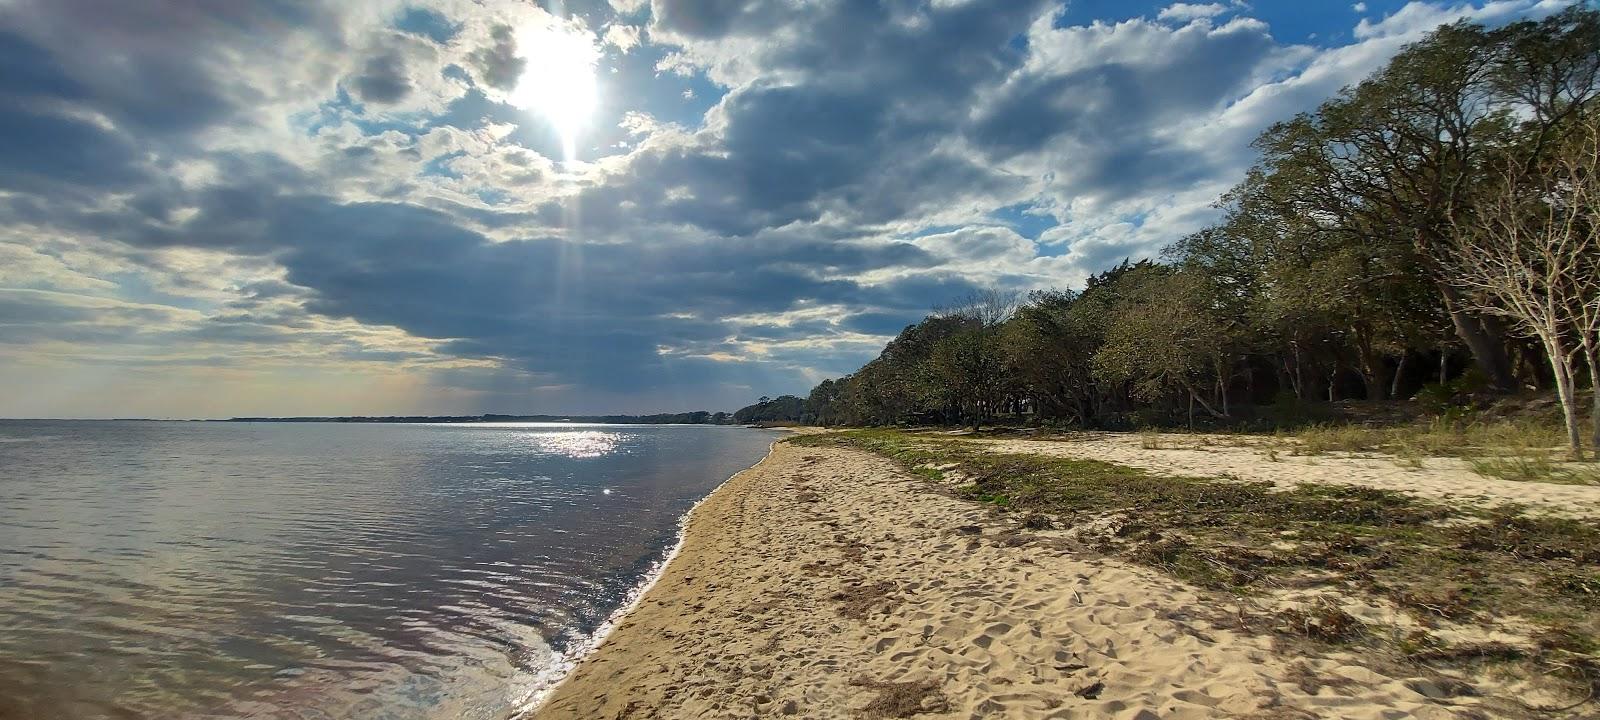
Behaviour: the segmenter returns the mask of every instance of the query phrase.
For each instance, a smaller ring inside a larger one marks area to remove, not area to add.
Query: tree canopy
[[[1569,245],[1593,255],[1600,211],[1573,187],[1594,180],[1582,164],[1585,142],[1598,132],[1595,98],[1600,92],[1600,12],[1579,5],[1546,18],[1491,28],[1465,23],[1447,25],[1398,53],[1384,68],[1310,111],[1270,127],[1255,141],[1261,157],[1242,182],[1219,199],[1220,221],[1169,246],[1158,261],[1126,262],[1087,279],[1083,290],[1037,291],[1017,303],[990,292],[908,326],[856,374],[824,381],[802,402],[799,419],[826,424],[983,423],[1002,415],[1102,428],[1158,421],[1228,420],[1243,407],[1354,398],[1384,400],[1447,381],[1505,391],[1575,384],[1581,377],[1579,357],[1592,357],[1600,299],[1591,298],[1596,263],[1588,255],[1570,261],[1548,285],[1572,290],[1540,330],[1511,310],[1521,300],[1488,287],[1459,259],[1467,250],[1499,247],[1541,271],[1555,234],[1498,247],[1482,238],[1486,222],[1499,217],[1502,230],[1527,218],[1503,216],[1510,167],[1526,188],[1513,213],[1565,220]],[[1552,364],[1552,347],[1571,355]],[[1592,422],[1600,440],[1599,403]]]

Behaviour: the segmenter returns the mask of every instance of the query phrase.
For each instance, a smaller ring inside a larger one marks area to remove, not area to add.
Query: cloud
[[[1228,11],[1228,6],[1218,3],[1201,4],[1179,2],[1164,8],[1158,13],[1158,20],[1185,22],[1216,17]]]
[[[363,100],[381,103],[394,103],[404,98],[413,89],[405,72],[404,62],[397,54],[389,53],[370,58],[363,69],[362,74],[355,78],[353,85],[356,94]]]
[[[604,42],[622,53],[627,53],[640,43],[640,29],[636,26],[620,24],[614,24],[607,27],[603,35]]]
[[[496,25],[490,30],[491,44],[475,50],[468,56],[480,82],[488,87],[505,91],[512,90],[525,71],[526,61],[517,55],[517,48],[514,37],[515,29],[508,25]]]
[[[1254,134],[1359,79],[1428,29],[1464,16],[1494,22],[1553,9],[1528,0],[1465,7],[1420,1],[1350,27],[1318,28],[1351,41],[1326,48],[1283,42],[1243,4],[1173,4],[1146,18],[1068,23],[1055,1],[800,3],[771,0],[568,2],[565,17],[516,0],[293,4],[12,0],[0,8],[0,384],[29,386],[27,396],[0,401],[0,415],[87,407],[79,389],[118,376],[136,409],[169,410],[179,387],[226,387],[254,412],[599,412],[738,407],[754,395],[801,391],[824,375],[851,371],[905,324],[975,288],[1068,286],[1126,256],[1145,256],[1215,217],[1211,204],[1249,165]],[[557,28],[601,43],[596,107],[570,158],[549,118],[506,103],[528,73],[535,28]]]

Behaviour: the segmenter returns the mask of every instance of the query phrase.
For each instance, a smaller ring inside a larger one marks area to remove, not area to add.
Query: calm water
[[[775,434],[741,428],[652,426],[266,424],[0,421],[0,718],[191,717],[334,718],[506,718],[523,708],[617,607],[622,607],[673,545],[681,515],[718,483],[762,458]]]

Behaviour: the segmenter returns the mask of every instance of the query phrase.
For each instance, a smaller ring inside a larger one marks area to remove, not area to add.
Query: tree
[[[1511,153],[1497,160],[1501,179],[1477,200],[1477,211],[1470,224],[1462,224],[1442,263],[1451,270],[1451,279],[1465,291],[1464,298],[1476,311],[1505,317],[1541,344],[1551,367],[1567,430],[1569,454],[1576,460],[1583,457],[1575,394],[1577,361],[1584,357],[1594,384],[1596,366],[1596,333],[1600,331],[1600,216],[1595,212],[1600,202],[1600,125],[1591,118],[1576,142],[1571,142],[1558,157],[1542,162]],[[1598,400],[1591,417],[1591,426],[1600,427],[1600,404]]]
[[[1006,356],[1000,341],[1003,326],[1016,310],[1016,295],[992,291],[971,294],[963,303],[942,313],[943,317],[955,322],[960,328],[937,343],[931,357],[931,365],[940,387],[947,391],[962,416],[972,424],[974,431],[980,429],[982,423],[998,411],[1010,382],[1007,372]]]
[[[1272,173],[1254,172],[1224,198],[1228,213],[1222,224],[1186,238],[1173,249],[1187,268],[1202,270],[1216,287],[1225,306],[1222,311],[1241,326],[1254,325],[1277,339],[1286,350],[1279,362],[1297,397],[1308,395],[1307,366],[1319,368],[1312,376],[1332,375],[1345,365],[1361,376],[1368,400],[1385,400],[1392,394],[1398,370],[1409,352],[1435,346],[1445,315],[1429,277],[1422,273],[1411,242],[1360,225],[1368,220],[1355,212],[1337,222],[1337,233],[1318,223],[1316,208],[1303,202],[1305,184],[1316,180],[1287,165]]]
[[[840,402],[845,386],[851,379],[847,376],[837,381],[825,379],[812,390],[805,401],[805,407],[802,419],[805,423],[825,426],[838,423],[842,408]]]
[[[1095,375],[1110,381],[1130,383],[1136,396],[1146,400],[1158,400],[1176,391],[1186,394],[1191,425],[1195,403],[1214,417],[1224,417],[1228,414],[1226,385],[1234,363],[1231,332],[1227,320],[1216,311],[1215,295],[1199,274],[1168,270],[1136,278],[1137,285],[1127,290],[1128,301],[1118,309],[1104,345],[1094,357]]]
[[[1079,295],[1063,291],[1041,291],[1031,294],[1006,326],[1001,341],[1008,354],[1007,365],[1020,391],[1027,395],[1036,413],[1043,418],[1062,418],[1086,425],[1094,421],[1096,414],[1096,388],[1092,374],[1092,357],[1098,346],[1097,338],[1082,326],[1080,314],[1072,312]]]
[[[1575,271],[1578,277],[1587,279],[1590,289],[1587,301],[1580,294],[1574,315],[1576,328],[1588,371],[1591,395],[1590,424],[1590,443],[1600,460],[1600,292],[1595,292],[1592,286],[1596,278],[1600,278],[1600,253],[1591,253]],[[1571,192],[1574,211],[1583,217],[1589,246],[1600,247],[1596,234],[1600,231],[1600,166],[1600,127],[1591,119],[1586,135],[1566,166],[1567,182],[1572,183]]]
[[[1590,282],[1600,276],[1595,248],[1595,164],[1574,139],[1590,137],[1600,95],[1600,12],[1587,5],[1494,29],[1463,23],[1445,26],[1397,54],[1382,70],[1310,111],[1271,128],[1256,141],[1262,157],[1243,182],[1219,200],[1224,220],[1172,244],[1162,262],[1126,262],[1088,278],[1081,292],[1037,292],[1021,305],[1000,293],[981,293],[907,328],[859,371],[815,390],[805,412],[853,424],[985,422],[1009,411],[1103,427],[1130,410],[1188,408],[1227,418],[1239,390],[1253,402],[1290,393],[1299,400],[1334,400],[1360,381],[1365,398],[1378,401],[1400,393],[1409,359],[1436,354],[1441,385],[1450,378],[1453,356],[1466,352],[1495,387],[1554,386],[1567,401],[1570,435],[1576,426],[1572,400],[1586,365],[1590,385],[1600,384],[1600,303]],[[1590,438],[1600,447],[1599,396],[1591,409]]]
[[[759,399],[757,404],[742,408],[734,413],[733,418],[735,422],[742,424],[772,422],[800,422],[803,416],[805,401],[798,397],[789,394],[773,399],[764,396]]]
[[[1448,237],[1450,218],[1460,211],[1482,149],[1499,129],[1492,104],[1484,101],[1493,51],[1483,29],[1463,24],[1442,28],[1427,39],[1402,51],[1379,73],[1324,104],[1316,111],[1272,127],[1258,141],[1269,174],[1290,180],[1271,187],[1279,215],[1303,218],[1306,230],[1332,242],[1373,244],[1400,243],[1417,250],[1416,258],[1427,258]],[[1505,390],[1514,387],[1510,364],[1499,342],[1499,325],[1472,314],[1457,302],[1452,284],[1436,285],[1457,330],[1484,372]]]
[[[957,421],[949,388],[939,380],[931,363],[936,347],[945,339],[961,331],[969,322],[966,317],[955,315],[933,315],[914,325],[908,327],[886,346],[881,355],[856,374],[856,390],[852,395],[863,408],[869,410],[875,424],[894,424],[904,420],[921,421]]]
[[[1542,21],[1524,21],[1493,31],[1465,23],[1446,26],[1398,54],[1383,70],[1309,113],[1273,127],[1258,141],[1268,171],[1298,177],[1287,198],[1323,234],[1364,235],[1377,244],[1399,240],[1414,245],[1416,259],[1429,272],[1456,331],[1484,372],[1503,390],[1516,387],[1502,339],[1504,330],[1497,316],[1476,311],[1476,305],[1457,296],[1459,289],[1436,260],[1449,246],[1456,223],[1469,223],[1487,157],[1520,138],[1532,138],[1521,147],[1535,163],[1561,134],[1561,128],[1600,91],[1600,12],[1576,7]]]

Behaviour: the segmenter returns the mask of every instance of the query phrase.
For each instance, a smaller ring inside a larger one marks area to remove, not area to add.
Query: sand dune
[[[1485,505],[1521,504],[1568,516],[1600,517],[1600,486],[1590,486],[1511,481],[1477,475],[1462,460],[1451,458],[1426,458],[1419,469],[1400,465],[1395,458],[1337,453],[1301,457],[1280,450],[1273,461],[1264,448],[1253,445],[1234,446],[1235,437],[1174,434],[1159,435],[1159,449],[1144,448],[1145,437],[1124,433],[1086,433],[1069,440],[976,440],[1000,452],[1094,459],[1175,475],[1230,476],[1285,485],[1312,483],[1357,485],[1400,491],[1430,498],[1472,502]]]
[[[981,718],[1428,718],[1485,717],[1472,708],[1475,698],[1430,701],[1414,678],[1389,677],[1343,658],[1295,660],[1274,652],[1271,638],[1234,631],[1228,603],[1141,568],[1083,557],[1020,537],[982,507],[938,494],[885,460],[855,451],[798,447],[780,443],[766,461],[730,480],[693,513],[681,552],[645,599],[551,697],[537,718],[612,718],[894,717]]]

